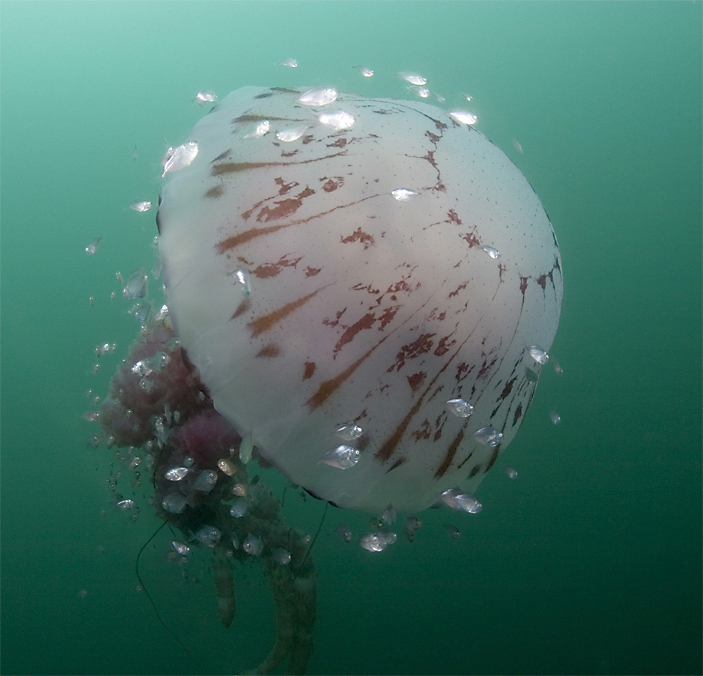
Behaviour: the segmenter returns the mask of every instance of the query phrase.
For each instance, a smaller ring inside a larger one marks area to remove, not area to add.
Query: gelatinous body
[[[230,94],[197,124],[185,143],[197,143],[197,153],[188,166],[167,174],[158,215],[159,243],[169,307],[177,334],[217,409],[242,435],[249,434],[262,456],[298,485],[339,506],[381,513],[391,504],[402,514],[430,507],[444,491],[457,487],[470,495],[516,433],[532,400],[540,367],[527,351],[531,345],[549,350],[557,327],[562,299],[562,273],[558,245],[546,213],[527,181],[505,155],[479,132],[427,103],[361,97],[340,92],[327,106],[299,102],[306,90],[245,87]],[[359,461],[345,470],[321,461],[340,445],[336,432],[343,425],[358,425],[364,432],[349,444],[359,450]],[[320,122],[320,114],[340,111],[353,116],[353,126],[336,130]],[[447,410],[447,401],[470,401],[472,414],[462,418]],[[494,429],[499,443],[484,445],[473,434],[482,429]],[[251,136],[252,128],[267,120],[273,133]],[[284,142],[277,133],[305,128],[297,138]]]

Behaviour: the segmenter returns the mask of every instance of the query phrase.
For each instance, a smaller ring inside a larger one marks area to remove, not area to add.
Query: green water
[[[522,430],[477,491],[485,509],[477,516],[429,512],[414,544],[400,541],[381,555],[371,555],[329,533],[342,520],[358,533],[367,517],[333,514],[313,550],[319,578],[319,609],[310,674],[689,674],[701,671],[701,2],[546,3],[460,2],[55,2],[2,2],[0,6],[2,225],[2,674],[226,674],[252,667],[265,657],[275,635],[273,602],[256,566],[237,579],[238,617],[227,631],[218,624],[209,574],[194,560],[189,583],[166,557],[168,538],[159,536],[143,555],[142,576],[165,621],[194,655],[197,669],[158,621],[134,575],[136,553],[158,524],[145,503],[135,524],[113,506],[106,482],[113,452],[86,445],[95,428],[82,419],[89,387],[103,395],[112,371],[138,330],[114,276],[152,263],[153,216],[124,209],[134,199],[157,199],[162,151],[181,141],[204,111],[191,101],[202,87],[224,94],[243,85],[327,85],[374,96],[410,96],[393,73],[414,69],[429,77],[431,88],[447,97],[470,92],[479,128],[515,161],[540,196],[554,225],[563,255],[565,294],[560,330],[552,350],[565,374],[546,374]],[[289,520],[313,531],[323,506],[295,499],[287,507]],[[119,345],[93,375],[94,346],[108,341]],[[86,256],[83,248],[98,235],[103,238],[95,256]],[[360,63],[376,70],[368,82],[351,68]],[[457,524],[463,536],[453,541],[441,526]],[[300,61],[295,71],[275,64],[288,56]],[[518,468],[518,479],[507,480],[504,464]],[[548,419],[552,408],[563,417],[557,428]]]

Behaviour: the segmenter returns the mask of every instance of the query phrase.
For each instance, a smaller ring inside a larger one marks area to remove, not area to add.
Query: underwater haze
[[[154,265],[155,207],[141,214],[128,206],[138,200],[158,202],[164,152],[181,143],[208,109],[193,99],[204,89],[223,97],[240,86],[327,86],[364,96],[418,99],[398,73],[411,70],[427,77],[434,105],[463,107],[477,115],[476,127],[515,163],[543,202],[559,242],[565,279],[561,322],[550,354],[564,367],[561,376],[547,363],[523,427],[477,490],[480,514],[426,509],[413,543],[403,537],[380,553],[360,548],[357,537],[369,529],[369,515],[339,511],[289,488],[283,509],[286,521],[313,535],[325,518],[312,550],[318,583],[314,654],[306,667],[309,674],[701,674],[702,148],[702,11],[700,2],[6,2],[0,3],[1,337],[1,674],[232,674],[251,669],[267,656],[276,634],[274,601],[259,566],[236,569],[237,615],[228,629],[219,622],[209,557],[196,551],[185,566],[173,560],[167,528],[149,540],[161,523],[148,503],[148,485],[131,489],[113,449],[92,439],[100,430],[86,418],[140,330],[115,276]],[[259,474],[280,500],[287,482],[271,469]],[[117,495],[135,499],[139,510],[118,509]],[[160,299],[160,280],[150,279],[150,297]],[[347,543],[336,531],[344,523],[355,536]],[[117,345],[96,360],[96,345]],[[360,65],[375,70],[369,79],[353,67]]]

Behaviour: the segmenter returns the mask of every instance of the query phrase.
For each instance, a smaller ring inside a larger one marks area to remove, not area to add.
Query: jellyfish
[[[309,537],[284,522],[279,501],[247,471],[250,454],[263,466],[274,467],[312,496],[341,508],[383,514],[379,531],[359,543],[371,552],[380,552],[397,539],[391,528],[400,514],[410,542],[421,523],[414,515],[438,502],[477,512],[474,491],[519,429],[532,400],[558,325],[563,291],[559,244],[542,204],[522,174],[499,149],[474,128],[474,115],[446,111],[423,102],[366,98],[332,89],[243,87],[218,102],[178,148],[168,149],[157,217],[159,251],[168,311],[153,319],[141,314],[142,334],[115,375],[98,416],[105,435],[142,457],[151,477],[157,515],[181,532],[188,545],[210,548],[220,621],[229,626],[237,612],[232,567],[237,561],[261,561],[277,606],[277,637],[272,652],[254,671],[268,674],[286,660],[288,673],[303,673],[312,652],[317,590]]]
[[[531,357],[537,347],[546,356],[557,329],[563,292],[560,253],[554,232],[541,202],[515,164],[461,116],[421,102],[365,98],[328,88],[306,89],[243,87],[223,99],[195,127],[182,147],[198,148],[189,164],[167,175],[157,216],[164,285],[175,332],[219,413],[243,435],[249,434],[263,459],[311,494],[336,506],[380,514],[391,504],[398,513],[412,514],[433,505],[446,490],[458,487],[470,495],[518,430],[532,401],[542,363]],[[325,461],[335,452],[345,456],[344,467]],[[359,429],[358,436],[347,440],[344,430]]]

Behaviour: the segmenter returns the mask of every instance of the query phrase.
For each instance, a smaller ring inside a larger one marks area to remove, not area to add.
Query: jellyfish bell
[[[231,93],[197,124],[184,144],[198,144],[191,163],[166,174],[157,220],[165,289],[176,334],[217,409],[243,436],[249,434],[261,457],[312,494],[338,506],[382,514],[391,504],[399,513],[414,513],[434,504],[443,492],[457,487],[470,495],[518,430],[534,394],[540,366],[529,354],[530,345],[549,350],[557,328],[562,300],[562,276],[559,249],[549,219],[527,180],[505,155],[473,127],[451,117],[446,111],[422,102],[367,98],[338,92],[333,103],[311,106],[300,99],[307,90],[245,87]],[[342,444],[358,450],[358,461],[345,468],[321,461]],[[354,124],[332,127],[319,120],[325,112],[345,112]],[[489,427],[503,435],[495,446],[479,443],[474,432]],[[298,140],[285,143],[277,133],[305,125]],[[252,126],[268,120],[274,133],[252,137]],[[336,432],[349,426],[362,430],[356,438],[344,441]],[[447,402],[463,399],[468,415],[454,414]],[[412,196],[398,200],[397,190]]]

